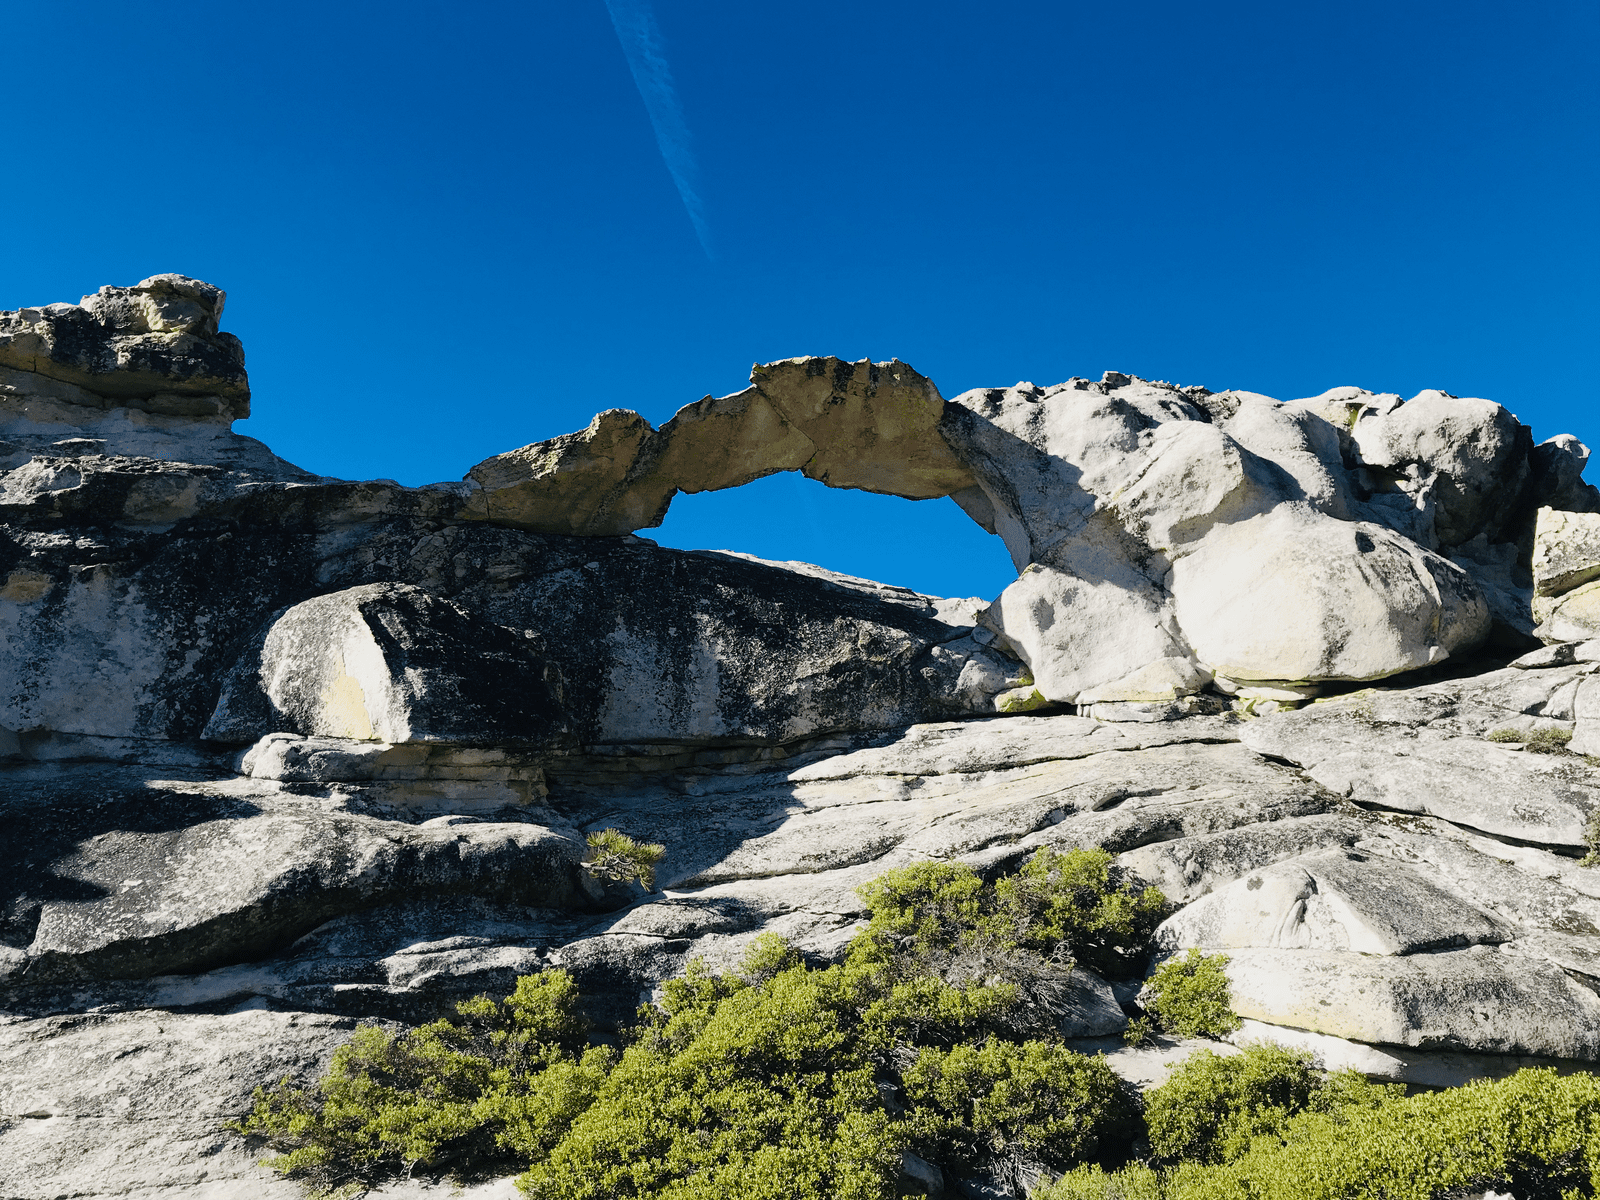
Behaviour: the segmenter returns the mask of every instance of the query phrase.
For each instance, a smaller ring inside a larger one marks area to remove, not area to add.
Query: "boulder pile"
[[[168,274],[65,304],[0,314],[0,1153],[0,1195],[292,1196],[220,1128],[259,1084],[314,1073],[358,1018],[414,1022],[541,967],[566,966],[613,1029],[693,955],[727,963],[759,932],[778,932],[818,959],[838,953],[862,916],[858,886],[889,868],[932,857],[1008,871],[1039,847],[1103,846],[1174,902],[1151,960],[1192,947],[1225,952],[1244,1037],[1282,1040],[1381,1078],[1447,1084],[1535,1063],[1600,1063],[1600,871],[1584,865],[1600,827],[1600,494],[1580,478],[1589,451],[1571,435],[1540,442],[1500,404],[1428,391],[1407,401],[1346,387],[1291,402],[1120,376],[969,392],[948,401],[909,365],[804,357],[755,367],[748,390],[688,405],[658,430],[633,411],[605,410],[585,430],[497,455],[454,482],[415,488],[313,476],[230,427],[250,411],[243,348],[220,328],[221,290]],[[936,598],[807,566],[661,547],[645,538],[677,493],[726,488],[794,469],[824,484],[923,499],[947,496],[1009,548],[1019,577],[995,600]],[[1149,1065],[1116,1041],[1138,988],[1082,973],[1084,1004],[1070,1031],[1136,1075]],[[586,835],[610,828],[666,847],[653,893],[585,869]]]

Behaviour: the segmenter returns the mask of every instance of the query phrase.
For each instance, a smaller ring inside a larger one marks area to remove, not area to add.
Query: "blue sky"
[[[951,396],[971,387],[1125,373],[1293,397],[1348,383],[1408,395],[1427,386],[1503,401],[1544,437],[1569,430],[1600,446],[1600,3],[1584,2],[991,4],[574,0],[448,6],[407,3],[62,3],[7,12],[8,150],[0,308],[47,303],[166,270],[200,276],[229,290],[226,325],[245,340],[257,414],[239,427],[311,470],[416,483],[457,477],[487,455],[584,426],[598,408],[632,407],[659,423],[685,402],[743,387],[751,362],[809,353],[908,360]],[[807,560],[932,592],[995,595],[1013,574],[1002,548],[945,501],[916,503],[835,491],[786,475],[730,493],[678,498],[659,541]]]

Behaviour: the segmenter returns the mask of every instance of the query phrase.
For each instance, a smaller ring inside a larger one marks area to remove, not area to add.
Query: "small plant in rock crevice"
[[[1580,862],[1580,866],[1591,867],[1600,866],[1600,809],[1596,809],[1590,813],[1586,821],[1584,837],[1589,851]]]
[[[1486,741],[1503,744],[1522,744],[1527,752],[1537,754],[1569,754],[1568,746],[1573,736],[1573,731],[1557,726],[1552,726],[1527,733],[1510,727],[1493,729],[1484,735]]]
[[[611,882],[638,882],[648,891],[654,891],[656,866],[665,855],[665,846],[640,842],[612,828],[588,834],[584,867],[592,876]]]

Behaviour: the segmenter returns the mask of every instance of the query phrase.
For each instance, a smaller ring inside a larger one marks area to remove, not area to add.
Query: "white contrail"
[[[703,204],[694,187],[697,172],[690,136],[662,47],[662,39],[647,0],[605,0],[607,8],[639,92],[647,110],[664,161],[676,185],[700,243],[708,258],[713,257]]]

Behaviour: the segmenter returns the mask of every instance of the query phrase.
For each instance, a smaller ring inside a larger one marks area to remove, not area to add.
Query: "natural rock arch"
[[[619,535],[660,524],[673,495],[736,487],[775,472],[797,470],[826,484],[919,499],[950,496],[984,529],[1003,537],[1019,575],[982,618],[1028,664],[1045,698],[1064,702],[1161,704],[1208,685],[1308,695],[1322,681],[1375,679],[1426,666],[1481,643],[1494,627],[1525,640],[1533,626],[1525,547],[1539,502],[1577,509],[1593,503],[1576,482],[1587,450],[1569,439],[1534,448],[1529,431],[1499,404],[1427,391],[1410,401],[1346,387],[1287,404],[1253,393],[1180,388],[1108,371],[1103,380],[970,391],[946,403],[933,383],[905,364],[808,357],[755,366],[746,391],[685,406],[658,431],[631,410],[606,410],[585,430],[491,458],[467,475],[476,488],[463,515],[550,534]],[[1293,560],[1293,582],[1279,567]]]
[[[831,487],[860,489],[917,500],[955,495],[974,488],[977,482],[938,431],[947,405],[932,382],[902,362],[848,362],[826,357],[789,359],[752,368],[750,388],[722,398],[707,397],[681,409],[658,431],[631,409],[608,409],[597,414],[588,428],[490,458],[474,467],[466,478],[479,486],[473,512],[493,522],[545,533],[616,536],[659,525],[674,494],[729,489],[778,472],[796,470]]]

